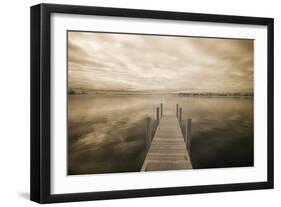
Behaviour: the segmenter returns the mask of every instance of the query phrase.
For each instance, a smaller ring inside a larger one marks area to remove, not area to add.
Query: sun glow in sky
[[[195,92],[201,91],[212,92],[216,92],[253,91],[253,54],[254,40],[226,39],[186,37],[164,36],[140,35],[85,32],[68,32],[68,87],[73,89],[77,88],[92,91],[138,91]]]

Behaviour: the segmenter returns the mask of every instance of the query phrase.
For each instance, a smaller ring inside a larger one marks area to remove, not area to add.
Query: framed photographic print
[[[273,19],[269,18],[201,14],[144,10],[46,4],[31,6],[31,200],[41,203],[93,200],[230,191],[273,188]]]

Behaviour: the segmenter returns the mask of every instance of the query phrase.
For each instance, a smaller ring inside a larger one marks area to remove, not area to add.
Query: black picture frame
[[[274,21],[272,18],[268,18],[237,16],[202,14],[161,11],[128,9],[65,5],[47,4],[40,4],[31,7],[31,34],[30,38],[31,46],[31,55],[30,59],[31,65],[31,146],[30,158],[31,160],[30,189],[30,199],[35,202],[44,203],[62,202],[96,200],[156,196],[203,193],[263,189],[271,189],[274,185],[274,156],[273,137],[274,105],[273,107],[274,85],[273,70]],[[262,25],[267,26],[267,41],[268,45],[267,50],[267,73],[268,77],[267,88],[268,97],[267,98],[267,111],[268,115],[267,124],[268,129],[267,134],[267,181],[263,182],[256,182],[229,184],[207,185],[199,186],[175,187],[113,191],[99,192],[91,192],[68,194],[50,194],[50,176],[51,164],[50,155],[51,145],[50,141],[51,109],[51,92],[50,51],[50,31],[51,33],[50,17],[52,13],[59,13],[124,17],[126,17],[188,21],[201,22],[242,24],[253,25]]]

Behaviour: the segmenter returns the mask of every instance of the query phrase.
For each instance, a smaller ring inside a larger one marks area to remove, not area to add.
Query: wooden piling
[[[179,113],[179,122],[181,126],[182,120],[182,108],[180,106]]]
[[[146,119],[146,146],[148,149],[151,143],[151,119],[152,118],[148,117]]]
[[[178,119],[178,104],[176,104],[176,115]]]
[[[160,107],[160,111],[161,113],[160,114],[162,118],[163,115],[163,104],[161,102]]]
[[[156,114],[157,124],[158,124],[160,119],[159,112],[159,108],[158,106],[156,110]]]
[[[192,118],[191,120],[190,118],[186,120],[185,129],[185,136],[184,138],[186,145],[187,148],[189,153],[192,153],[190,152],[191,148],[191,128]]]

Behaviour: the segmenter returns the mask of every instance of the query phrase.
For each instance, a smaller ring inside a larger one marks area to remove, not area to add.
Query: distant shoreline
[[[72,96],[73,95],[120,95],[118,96],[123,95],[127,96],[134,95],[176,95],[186,97],[253,97],[254,95],[255,94],[246,92],[224,93],[137,93],[119,92],[86,92],[82,91],[84,92],[73,92],[69,93],[68,91],[68,95]]]
[[[216,97],[252,97],[255,95],[251,92],[235,92],[231,93],[179,93],[180,96],[199,96]]]

